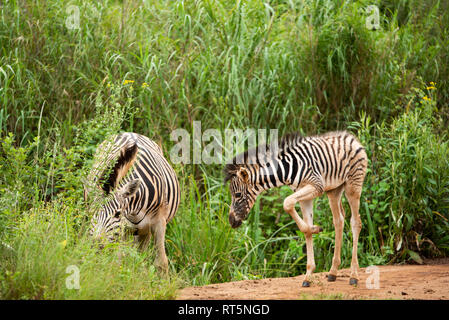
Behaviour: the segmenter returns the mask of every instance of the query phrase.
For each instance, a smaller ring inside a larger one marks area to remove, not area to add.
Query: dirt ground
[[[306,288],[301,287],[304,275],[287,278],[271,278],[259,280],[248,280],[210,285],[199,287],[191,287],[181,290],[177,299],[189,300],[193,299],[198,300],[231,300],[235,299],[280,300],[313,299],[449,299],[449,258],[429,260],[422,265],[395,265],[379,266],[377,270],[361,268],[359,274],[360,278],[357,287],[349,285],[350,269],[340,270],[336,282],[327,282],[327,273],[315,273],[310,287]],[[378,289],[375,288],[378,283]]]

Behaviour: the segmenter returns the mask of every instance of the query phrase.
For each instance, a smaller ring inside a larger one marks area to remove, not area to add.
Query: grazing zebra
[[[287,185],[295,192],[286,198],[283,205],[285,211],[289,213],[296,223],[299,229],[305,234],[307,254],[307,271],[302,285],[306,287],[310,286],[311,275],[315,269],[312,234],[319,233],[323,229],[313,223],[313,199],[326,192],[328,197],[335,227],[335,244],[332,265],[328,277],[328,281],[335,281],[340,263],[342,237],[345,213],[342,205],[341,198],[344,191],[351,209],[351,224],[353,239],[350,284],[357,284],[358,278],[358,263],[357,252],[358,238],[362,225],[359,213],[359,202],[367,167],[367,156],[365,150],[356,137],[345,131],[340,131],[317,136],[303,137],[297,134],[290,134],[284,137],[275,151],[265,146],[250,150],[241,155],[236,156],[225,168],[225,182],[230,181],[229,187],[232,197],[229,218],[230,223],[233,228],[239,227],[246,218],[257,197],[262,191],[275,187]],[[296,202],[300,203],[303,219],[296,213],[295,206]],[[267,151],[260,152],[265,147]]]
[[[163,155],[161,148],[153,141],[146,137],[135,133],[123,133],[105,141],[97,149],[93,166],[84,186],[84,197],[87,202],[88,195],[94,194],[94,188],[100,189],[102,196],[96,196],[92,202],[100,207],[93,217],[90,233],[95,239],[104,238],[112,241],[118,238],[125,229],[132,231],[141,248],[146,247],[151,234],[153,235],[157,251],[156,266],[166,271],[168,267],[168,262],[165,251],[165,237],[166,225],[174,216],[178,208],[180,200],[180,189],[178,180],[174,171]],[[105,170],[113,166],[112,170]]]

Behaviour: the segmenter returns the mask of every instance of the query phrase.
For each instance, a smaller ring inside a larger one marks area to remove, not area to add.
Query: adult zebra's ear
[[[131,145],[126,146],[122,148],[113,168],[110,172],[102,187],[104,191],[108,194],[117,187],[122,178],[125,176],[133,164],[137,157],[137,153],[138,149],[137,145],[134,141]]]
[[[140,186],[141,182],[139,179],[134,179],[125,184],[118,192],[118,196],[119,196],[121,200],[123,200],[132,196],[135,195],[138,190]]]

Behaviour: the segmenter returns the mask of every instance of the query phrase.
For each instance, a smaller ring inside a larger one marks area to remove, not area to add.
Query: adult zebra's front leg
[[[313,240],[312,235],[321,232],[322,228],[313,224],[313,199],[317,197],[322,193],[319,189],[312,185],[307,185],[288,197],[284,201],[284,210],[289,213],[296,223],[301,232],[305,233],[307,254],[307,271],[302,286],[305,287],[309,287],[312,273],[315,269],[314,253],[313,248]],[[301,211],[302,211],[304,220],[300,218],[295,209],[295,205],[298,201],[301,206]]]
[[[154,238],[154,242],[156,249],[156,253],[155,266],[160,270],[164,272],[168,272],[168,260],[166,254],[165,248],[165,244],[166,222],[165,217],[159,217],[155,223],[151,227]]]
[[[157,269],[164,272],[168,272],[168,260],[166,255],[165,246],[166,220],[164,215],[159,215],[154,218],[147,217],[145,221],[146,225],[144,225],[140,231],[135,236],[135,241],[138,245],[141,251],[148,250],[151,238],[153,238],[156,253],[156,257],[154,263]],[[165,209],[161,209],[163,214]]]

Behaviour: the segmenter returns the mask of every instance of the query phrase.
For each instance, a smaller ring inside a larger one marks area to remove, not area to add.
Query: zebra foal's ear
[[[246,183],[250,182],[249,181],[249,173],[248,169],[244,167],[240,167],[239,172],[238,170],[237,175]]]
[[[235,176],[237,168],[238,168],[236,165],[231,163],[232,164],[226,164],[226,165],[223,171],[224,175],[224,182],[225,184]]]
[[[119,157],[117,159],[114,167],[110,173],[108,178],[105,181],[103,185],[103,190],[108,194],[117,187],[120,180],[124,177],[131,167],[136,159],[137,155],[138,148],[135,142],[133,144],[123,147],[120,151]]]

